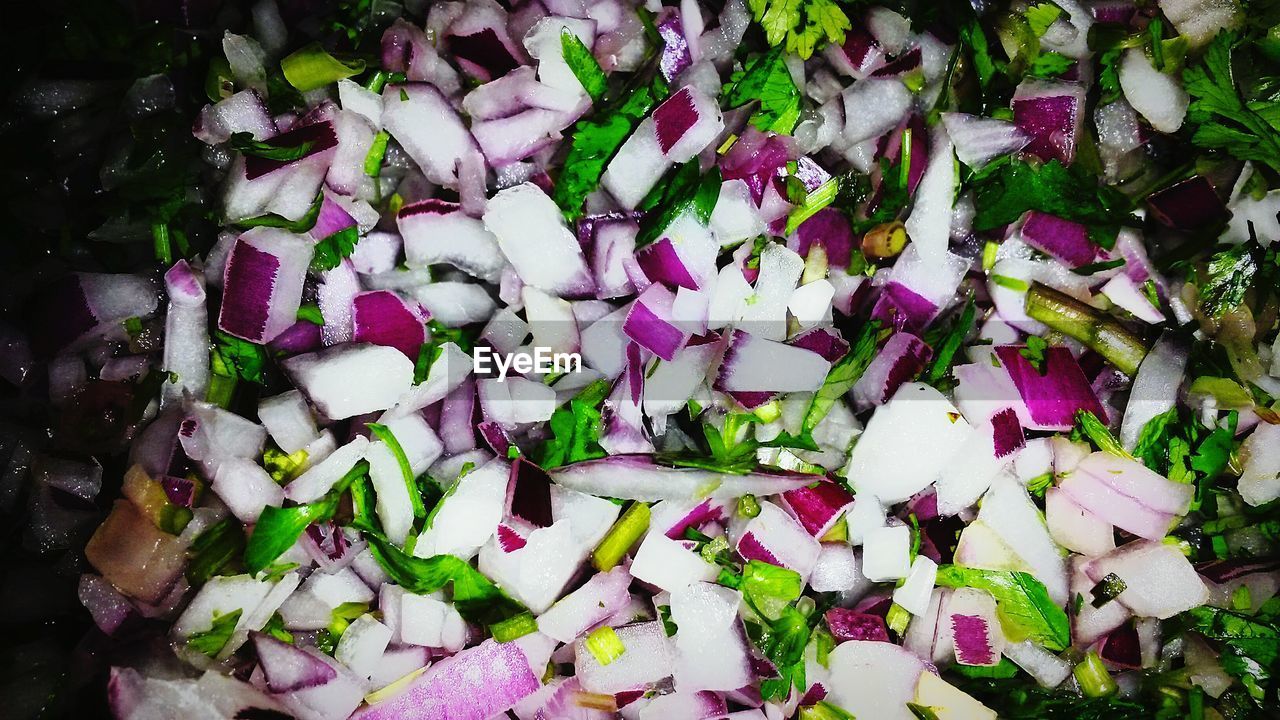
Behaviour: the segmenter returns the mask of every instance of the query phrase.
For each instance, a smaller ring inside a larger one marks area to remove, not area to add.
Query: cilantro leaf
[[[1052,651],[1064,650],[1070,643],[1070,625],[1065,611],[1050,599],[1045,586],[1033,576],[1024,572],[984,570],[949,565],[939,567],[936,584],[945,587],[972,587],[989,592],[997,601],[997,612],[1005,633],[1011,641],[1018,642],[1029,639]]]
[[[816,392],[804,419],[802,427],[805,434],[811,433],[831,409],[853,386],[866,370],[875,355],[878,342],[879,321],[871,320],[862,326],[852,344],[849,352],[832,366],[827,375],[821,388]]]
[[[1258,267],[1248,245],[1240,245],[1211,255],[1206,265],[1205,278],[1200,287],[1201,303],[1203,309],[1208,315],[1219,316],[1243,303],[1245,294],[1258,271]]]
[[[564,407],[557,408],[548,424],[554,436],[543,447],[538,465],[544,468],[553,468],[579,461],[603,457],[607,454],[599,445],[599,434],[601,427],[601,417],[599,406],[608,394],[610,387],[607,380],[598,380],[585,388]]]
[[[1246,100],[1236,87],[1233,71],[1233,54],[1241,39],[1237,32],[1219,32],[1208,46],[1200,62],[1183,71],[1184,87],[1192,99],[1187,112],[1187,121],[1196,128],[1191,140],[1195,145],[1209,149],[1224,150],[1236,158],[1264,164],[1280,173],[1280,125],[1276,121],[1280,103],[1268,99]]]
[[[1099,184],[1097,178],[1080,167],[1066,167],[1056,160],[1038,166],[1010,158],[990,165],[972,179],[977,210],[972,227],[979,232],[994,229],[1014,222],[1029,210],[1036,210],[1090,226],[1090,239],[1104,248],[1112,247],[1120,225],[1134,222],[1129,199],[1113,188]]]
[[[785,46],[786,51],[797,55],[803,59],[808,59],[814,51],[827,43],[843,44],[846,32],[852,28],[849,18],[835,0],[749,0],[748,5],[754,20],[760,24],[765,33],[767,42],[772,46]]]
[[[366,528],[365,533],[371,553],[393,582],[414,594],[428,594],[452,585],[452,599],[459,613],[468,621],[487,626],[526,612],[526,608],[505,593],[483,574],[464,560],[452,555],[438,555],[427,558],[419,558],[403,552],[381,534]]]
[[[641,222],[634,246],[639,249],[659,239],[664,231],[677,219],[686,212],[692,212],[700,223],[707,224],[718,200],[722,180],[718,168],[713,168],[705,175],[700,175],[699,159],[695,158],[681,166],[662,188],[661,192],[645,200],[641,207],[648,211]]]
[[[189,550],[189,560],[186,570],[186,576],[193,586],[202,585],[221,570],[238,555],[245,545],[245,540],[240,522],[234,518],[229,518],[212,526],[196,537]]]
[[[264,369],[267,363],[268,355],[265,347],[230,335],[221,331],[214,331],[214,345],[211,356],[211,366],[213,374],[262,385],[266,384]]]
[[[749,560],[744,567],[739,587],[750,606],[763,617],[771,621],[777,621],[788,606],[800,597],[803,587],[803,583],[799,574],[794,571],[757,560]]]
[[[778,619],[764,626],[751,622],[744,623],[749,637],[764,656],[772,662],[779,672],[779,678],[762,680],[760,687],[761,695],[766,699],[786,697],[792,685],[804,687],[805,671],[803,655],[812,631],[810,620],[815,622],[820,613],[815,612],[808,618],[792,606],[786,606],[780,613]]]
[[[339,266],[342,261],[353,253],[360,240],[358,227],[352,226],[334,233],[323,239],[315,245],[310,269],[315,272],[322,272],[331,270]]]
[[[553,191],[553,198],[569,220],[574,220],[582,215],[582,207],[587,195],[596,188],[607,164],[639,124],[670,92],[667,84],[660,75],[654,75],[651,80],[634,85],[613,101],[600,108],[593,117],[581,120],[574,126],[569,149]]]
[[[1050,26],[1062,15],[1063,10],[1053,3],[1042,3],[1029,6],[1023,13],[1033,33],[1038,37],[1042,37]]]
[[[278,146],[269,141],[258,141],[253,139],[252,133],[246,132],[232,133],[228,142],[231,148],[244,155],[284,162],[290,162],[306,156],[314,145],[314,140],[307,140],[295,146]]]
[[[763,131],[790,134],[798,122],[801,109],[801,95],[785,62],[785,56],[781,48],[774,49],[752,60],[741,73],[735,73],[725,94],[724,101],[727,107],[735,108],[759,101],[759,107],[751,118],[752,125]]]
[[[561,35],[563,57],[569,68],[594,102],[598,102],[604,95],[607,85],[607,78],[591,51],[570,29],[564,28]]]
[[[220,615],[215,613],[209,630],[194,633],[187,638],[187,646],[191,649],[211,657],[217,656],[226,645],[234,631],[243,612],[243,609],[237,609],[232,612]]]
[[[1025,346],[1018,351],[1038,373],[1044,375],[1046,358],[1045,353],[1049,346],[1048,342],[1039,336],[1031,335],[1026,340]]]
[[[1045,52],[1038,55],[1030,64],[1028,73],[1036,77],[1045,78],[1052,78],[1063,74],[1074,64],[1074,60],[1055,52]]]
[[[936,385],[949,375],[954,359],[972,328],[976,318],[976,304],[974,295],[970,294],[963,311],[947,332],[940,342],[931,343],[935,349],[935,356],[925,377],[926,382]]]
[[[1223,669],[1238,678],[1269,679],[1270,675],[1280,671],[1280,633],[1274,625],[1265,624],[1238,613],[1210,606],[1201,606],[1185,612],[1185,616],[1190,620],[1192,629],[1208,638],[1224,644]]]
[[[353,482],[368,472],[368,461],[361,460],[337,482],[334,486],[320,501],[288,508],[266,506],[254,527],[244,552],[244,568],[253,575],[265,569],[295,543],[308,526],[331,519],[335,513],[342,495]]]

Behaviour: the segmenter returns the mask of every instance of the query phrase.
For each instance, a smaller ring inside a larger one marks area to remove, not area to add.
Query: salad
[[[0,320],[7,407],[36,433],[3,427],[0,509],[26,523],[7,586],[30,592],[6,654],[17,713],[53,716],[89,702],[119,718],[798,720],[997,718],[1266,718],[1280,709],[1280,292],[1280,3],[1270,0],[839,1],[835,0],[324,2],[261,0],[88,9],[56,33],[50,54],[100,62],[124,82],[27,74],[14,102],[54,137],[46,174],[28,174],[33,225],[50,218],[43,197],[93,197],[55,226],[61,239],[24,259]],[[71,655],[43,654],[40,622],[75,595],[91,623]]]

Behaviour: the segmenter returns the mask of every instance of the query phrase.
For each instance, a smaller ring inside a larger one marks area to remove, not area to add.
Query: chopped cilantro
[[[607,164],[638,125],[669,93],[669,88],[661,76],[655,73],[649,81],[640,80],[646,73],[639,73],[635,84],[629,87],[619,96],[598,109],[594,116],[579,121],[573,128],[568,152],[553,191],[553,198],[570,221],[582,216],[582,207],[587,195],[595,189]]]
[[[1200,287],[1200,299],[1203,310],[1211,316],[1218,316],[1240,305],[1244,300],[1245,294],[1257,272],[1258,267],[1248,245],[1241,245],[1215,253],[1208,260],[1205,272],[1205,278]]]
[[[254,140],[252,134],[248,132],[238,132],[231,135],[229,141],[230,147],[244,155],[284,162],[290,162],[305,157],[310,151],[314,144],[314,140],[307,140],[295,146],[278,146],[269,141],[260,141]]]
[[[849,19],[839,4],[833,0],[747,0],[754,19],[764,30],[767,42],[773,47],[785,45],[786,51],[807,59],[818,49],[827,43],[840,44],[844,42],[845,34],[852,27]]]
[[[561,35],[563,56],[565,62],[591,98],[593,102],[599,102],[604,95],[607,85],[607,78],[591,51],[570,29],[564,28]]]
[[[361,460],[337,482],[334,486],[322,499],[312,503],[286,508],[269,506],[265,507],[255,526],[244,551],[244,567],[249,573],[254,574],[265,569],[295,543],[309,525],[331,519],[335,513],[342,495],[352,483],[368,472],[368,461]]]
[[[662,234],[678,217],[690,211],[698,221],[705,225],[709,220],[717,202],[722,181],[719,170],[713,167],[706,175],[700,175],[699,160],[695,158],[680,167],[666,184],[661,187],[661,192],[646,199],[642,207],[649,210],[641,222],[634,246],[639,249],[659,239]]]
[[[548,423],[553,436],[543,447],[538,464],[544,468],[552,468],[584,460],[602,457],[606,454],[599,444],[601,425],[600,405],[608,394],[610,386],[607,380],[598,380],[585,388],[564,407],[557,408]]]
[[[1042,37],[1050,26],[1062,15],[1062,9],[1055,4],[1046,2],[1030,6],[1024,11],[1024,15],[1033,33],[1038,37]]]
[[[1046,359],[1045,353],[1049,346],[1048,342],[1039,336],[1031,335],[1026,340],[1025,346],[1019,350],[1019,354],[1040,374],[1044,374],[1046,367],[1045,365]]]
[[[1069,623],[1065,611],[1051,600],[1044,585],[1032,575],[1023,572],[983,570],[944,564],[938,571],[936,584],[943,587],[972,587],[990,592],[997,602],[997,613],[1006,636],[1014,643],[1029,639],[1052,651],[1064,650],[1070,643]]]
[[[219,615],[215,611],[211,627],[207,630],[194,633],[187,638],[187,646],[193,650],[211,657],[217,656],[226,645],[234,631],[243,612],[241,608],[228,613]]]
[[[1200,147],[1225,151],[1237,158],[1267,165],[1274,171],[1280,172],[1280,132],[1275,121],[1280,110],[1280,103],[1270,98],[1251,99],[1243,96],[1234,81],[1233,54],[1241,40],[1240,34],[1229,31],[1219,32],[1208,46],[1200,62],[1188,67],[1183,73],[1184,86],[1192,99],[1187,112],[1188,124],[1196,128],[1191,141]]]
[[[452,555],[438,555],[427,558],[415,557],[399,549],[380,533],[368,528],[362,528],[369,543],[369,550],[393,582],[414,594],[428,594],[452,586],[452,602],[464,619],[487,627],[527,611],[525,607],[508,596],[490,580],[466,561]]]
[[[212,526],[196,537],[188,551],[189,559],[185,575],[193,586],[201,586],[219,572],[238,556],[246,544],[241,525],[235,518],[229,518]]]
[[[1090,239],[1104,248],[1112,248],[1120,225],[1133,222],[1130,201],[1116,189],[1098,183],[1098,179],[1079,166],[1068,167],[1055,160],[1037,166],[1023,161],[1010,158],[990,164],[971,180],[975,193],[976,212],[972,229],[980,232],[994,229],[1014,222],[1029,210],[1037,210],[1090,226]]]
[[[334,233],[319,241],[314,248],[310,269],[315,272],[322,272],[332,270],[340,265],[342,261],[353,253],[360,240],[358,227],[352,226]]]
[[[757,101],[760,105],[751,118],[751,123],[760,130],[787,134],[791,133],[799,119],[801,108],[801,93],[795,84],[781,48],[774,49],[750,61],[742,72],[733,75],[724,95],[724,102],[727,107],[740,107]]]

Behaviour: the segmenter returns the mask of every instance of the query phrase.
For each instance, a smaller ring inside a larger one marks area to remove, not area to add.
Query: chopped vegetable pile
[[[333,3],[260,1],[246,8],[200,3],[128,21],[157,34],[126,97],[129,131],[96,172],[103,224],[48,256],[0,323],[10,394],[47,410],[46,434],[1,433],[0,509],[27,514],[26,546],[77,586],[94,627],[82,645],[101,665],[84,682],[117,718],[530,719],[1267,718],[1280,708],[1280,264],[1280,1],[1272,0],[1082,0],[866,3],[837,0]],[[87,129],[97,86],[64,81],[25,89],[27,112]]]

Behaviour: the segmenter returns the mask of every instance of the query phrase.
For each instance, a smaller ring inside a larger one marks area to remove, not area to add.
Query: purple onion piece
[[[755,560],[779,566],[783,565],[756,537],[754,533],[748,531],[739,540],[736,547],[738,554],[746,561]]]
[[[893,280],[884,287],[878,300],[873,308],[871,316],[888,326],[900,330],[914,333],[924,329],[931,323],[938,310],[934,303],[902,284]]]
[[[849,345],[834,328],[817,327],[799,334],[787,342],[791,345],[804,348],[818,354],[829,362],[834,363],[846,355],[849,349]]]
[[[903,75],[921,67],[922,59],[922,53],[920,47],[914,47],[871,73],[873,77],[887,77]]]
[[[356,342],[361,342],[394,347],[412,360],[417,358],[421,347],[427,338],[426,322],[430,315],[416,303],[407,302],[390,290],[377,290],[359,293],[352,302],[353,338]]]
[[[952,614],[950,620],[952,627],[957,659],[963,664],[984,666],[994,664],[994,651],[990,642],[990,627],[986,618],[974,615]]]
[[[553,523],[550,492],[551,480],[550,476],[538,466],[522,457],[517,457],[511,466],[507,491],[507,514],[525,521],[537,527],[550,527]]]
[[[854,498],[844,487],[832,481],[821,481],[812,486],[788,491],[782,494],[782,499],[791,510],[793,515],[810,535],[820,538],[853,504]]]
[[[1137,632],[1133,622],[1127,622],[1114,630],[1103,639],[1100,654],[1102,658],[1113,664],[1126,669],[1137,669],[1142,666],[1141,649]]]
[[[885,618],[876,614],[861,612],[845,608],[831,608],[824,616],[831,633],[838,643],[848,641],[870,641],[891,642]]]
[[[686,86],[678,91],[657,107],[653,114],[657,139],[663,153],[669,152],[679,141],[698,121],[699,115],[694,103],[692,91]]]
[[[995,454],[999,458],[1005,457],[1025,446],[1025,434],[1014,409],[1006,408],[993,415],[991,419],[993,430]]]
[[[683,27],[679,10],[674,7],[664,7],[655,26],[663,43],[659,65],[661,73],[666,80],[670,81],[681,72],[692,64],[692,59],[688,41],[683,34]]]
[[[1270,572],[1280,570],[1280,558],[1257,559],[1253,558],[1235,558],[1224,560],[1218,560],[1197,564],[1196,569],[1198,573],[1210,581],[1220,584],[1252,574]]]
[[[1062,346],[1055,346],[1044,350],[1043,373],[1032,365],[1017,346],[1001,346],[996,348],[996,354],[1027,406],[1033,422],[1041,429],[1067,430],[1074,426],[1076,413],[1081,410],[1090,411],[1105,422],[1107,413],[1095,395],[1087,378],[1069,349]]]
[[[840,211],[833,208],[824,208],[800,224],[792,238],[788,243],[789,248],[805,257],[814,245],[821,245],[826,253],[829,266],[837,268],[848,268],[855,242],[851,225],[847,217]]]
[[[481,80],[486,81],[503,76],[520,65],[494,29],[486,28],[470,35],[452,35],[448,37],[447,46],[464,70]]]
[[[195,483],[188,478],[171,476],[167,475],[161,478],[160,483],[170,503],[177,506],[189,508],[193,506],[195,490]]]
[[[1024,222],[1021,233],[1022,239],[1028,244],[1073,267],[1089,264],[1096,260],[1098,248],[1089,238],[1088,229],[1085,225],[1066,220],[1046,213],[1031,211]]]
[[[1162,224],[1178,230],[1191,230],[1212,225],[1225,220],[1230,214],[1213,185],[1207,178],[1197,175],[1150,195],[1147,199],[1147,203],[1153,214]]]
[[[1061,95],[1042,92],[1033,96],[1015,97],[1012,103],[1015,123],[1033,138],[1026,147],[1026,151],[1046,161],[1057,159],[1065,164],[1071,163],[1074,159],[1080,123],[1081,104],[1078,87],[1065,90]]]
[[[650,282],[667,284],[692,290],[699,289],[697,282],[679,255],[672,241],[664,237],[636,251],[635,258],[639,266]]]

